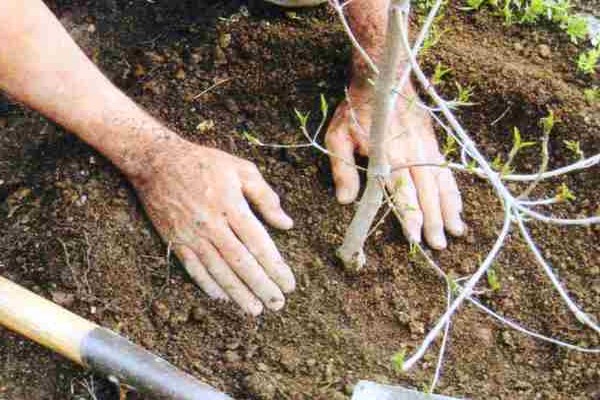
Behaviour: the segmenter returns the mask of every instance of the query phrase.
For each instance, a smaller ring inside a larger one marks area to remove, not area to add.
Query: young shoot
[[[480,9],[482,5],[486,3],[486,0],[467,0],[466,3],[467,3],[467,7],[462,7],[463,10],[468,10],[466,11],[474,10],[478,10]]]
[[[584,89],[584,97],[585,99],[590,105],[597,102],[600,102],[600,88],[595,86],[591,88]]]
[[[523,141],[521,135],[520,131],[517,127],[513,127],[513,145],[508,157],[507,161],[501,169],[501,175],[506,175],[512,172],[512,164],[517,155],[519,151],[525,148],[532,146],[537,143],[532,141],[529,142]]]
[[[563,142],[566,146],[568,150],[574,154],[577,159],[582,160],[585,158],[580,146],[580,142],[576,140],[563,140]]]
[[[600,44],[597,47],[584,52],[580,54],[577,60],[577,69],[581,72],[585,74],[593,74],[599,65],[600,59]]]
[[[566,202],[573,201],[577,198],[576,197],[566,184],[563,181],[559,187],[557,193],[554,197],[560,202]]]
[[[396,372],[402,372],[403,370],[404,363],[406,354],[406,350],[402,349],[393,355],[391,359],[392,365],[392,366]]]
[[[453,102],[454,106],[464,106],[473,105],[474,103],[469,102],[473,94],[473,88],[469,86],[463,87],[460,83],[456,81],[455,85],[458,91],[457,96]]]
[[[550,135],[550,134],[553,129],[556,122],[558,122],[558,119],[556,119],[552,110],[549,110],[549,112],[547,116],[540,119],[540,124],[543,130],[544,135]]]
[[[499,278],[495,268],[491,267],[487,270],[486,275],[488,284],[491,290],[496,292],[500,290],[501,286]]]
[[[262,143],[257,137],[253,135],[249,132],[246,130],[244,130],[241,132],[243,137],[251,144],[256,145],[261,145]]]
[[[588,32],[588,25],[587,21],[584,17],[578,16],[569,16],[563,29],[564,29],[573,43],[578,43],[579,40],[583,39],[587,36]]]
[[[441,62],[438,62],[435,68],[434,73],[432,77],[432,84],[437,85],[441,84],[445,75],[446,75],[453,70],[450,68],[445,68]]]
[[[300,127],[303,129],[306,129],[307,127],[308,120],[310,115],[310,112],[304,113],[304,114],[295,108],[294,107],[294,112],[296,116],[296,117],[300,123]]]
[[[444,157],[447,158],[449,156],[458,152],[458,148],[456,139],[451,135],[449,134],[447,135],[446,136],[445,141],[443,145],[442,150]]]

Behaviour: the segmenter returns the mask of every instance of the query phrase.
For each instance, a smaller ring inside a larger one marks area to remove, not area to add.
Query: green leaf
[[[397,372],[402,372],[406,354],[406,351],[407,350],[403,349],[393,355],[391,359],[393,368]]]
[[[496,271],[492,265],[486,272],[487,280],[488,284],[493,291],[498,291],[501,289],[501,285]]]
[[[259,145],[261,144],[260,140],[248,132],[249,131],[244,130],[243,132],[242,130],[242,134],[246,140],[247,140],[252,144]]]
[[[503,162],[502,159],[501,155],[497,155],[493,160],[491,164],[491,166],[494,170],[499,171],[502,169]]]
[[[328,104],[324,95],[322,93],[320,96],[320,107],[323,117],[327,116],[328,112]]]
[[[554,126],[557,121],[555,119],[554,114],[552,110],[549,110],[547,116],[540,119],[540,123],[543,129],[545,135],[549,135],[553,129]]]
[[[471,160],[467,165],[467,171],[472,172],[474,172],[477,166],[477,161],[475,160]]]
[[[598,66],[600,59],[600,44],[599,47],[595,49],[592,49],[582,53],[578,56],[577,63],[578,70],[586,74],[593,74]]]
[[[557,193],[555,197],[560,201],[572,201],[576,199],[576,197],[573,193],[568,187],[565,183],[561,183],[561,184],[558,189]]]
[[[588,26],[587,21],[584,17],[578,16],[568,16],[566,23],[566,31],[570,38],[573,43],[577,43],[578,40],[583,39],[587,36],[588,32]]]
[[[300,111],[295,108],[294,107],[294,111],[296,116],[300,123],[302,128],[306,128],[310,112],[305,113],[307,114],[302,114]]]
[[[521,146],[521,134],[519,129],[517,128],[519,127],[513,127],[513,146],[517,148],[520,148]]]
[[[444,76],[453,70],[450,68],[444,68],[442,64],[438,62],[435,68],[434,73],[432,77],[432,84],[437,85],[438,85],[443,82],[442,81]]]
[[[584,154],[582,150],[581,149],[579,141],[563,140],[563,142],[566,146],[568,150],[572,152],[574,155],[580,159],[584,159]]]

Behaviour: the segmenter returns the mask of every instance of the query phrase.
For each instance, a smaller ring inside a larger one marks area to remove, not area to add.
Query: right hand
[[[132,181],[147,212],[161,236],[169,244],[190,275],[209,296],[217,299],[232,300],[250,314],[257,315],[263,311],[263,305],[272,310],[279,310],[285,305],[284,293],[292,292],[295,287],[295,279],[290,268],[283,259],[265,228],[252,211],[246,199],[252,202],[268,223],[280,229],[290,229],[294,222],[281,208],[278,196],[265,181],[254,164],[218,150],[197,145],[180,139],[164,144],[151,165],[151,174],[142,181]]]
[[[441,165],[446,162],[440,151],[429,116],[415,105],[411,106],[399,95],[387,132],[386,147],[388,161],[394,169],[387,184],[388,189],[392,192],[395,205],[401,217],[400,221],[406,238],[413,242],[421,242],[422,232],[430,247],[440,250],[446,248],[447,242],[444,230],[454,236],[462,236],[467,228],[461,218],[462,204],[461,196],[455,180],[449,168],[433,166],[414,166],[401,168],[398,166],[428,163]],[[330,157],[338,201],[343,204],[354,202],[359,192],[359,176],[354,164],[354,152],[358,151],[362,155],[368,155],[368,138],[372,115],[372,89],[364,86],[351,86],[349,91],[354,113],[353,119],[349,102],[345,101],[339,105],[333,117],[326,135],[326,142],[328,150],[337,156]],[[409,84],[405,94],[407,98],[416,96],[414,91]]]

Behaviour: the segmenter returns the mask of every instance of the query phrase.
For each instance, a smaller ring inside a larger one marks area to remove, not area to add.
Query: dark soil
[[[431,381],[439,343],[408,375],[394,372],[389,358],[402,347],[412,351],[445,308],[444,285],[420,260],[409,261],[406,244],[396,223],[390,221],[375,233],[367,249],[370,264],[358,277],[345,273],[333,256],[354,209],[335,203],[327,158],[313,150],[279,151],[252,147],[240,134],[247,129],[268,143],[300,141],[293,109],[318,111],[318,95],[323,92],[332,105],[343,97],[350,48],[332,13],[325,8],[288,12],[258,1],[242,2],[111,0],[102,1],[62,0],[50,4],[74,37],[117,85],[164,122],[195,142],[215,146],[254,161],[283,198],[285,208],[296,218],[295,230],[272,234],[298,276],[299,286],[283,311],[251,319],[240,314],[235,307],[212,302],[197,288],[176,261],[166,259],[166,249],[150,225],[126,180],[101,156],[55,124],[18,105],[4,105],[0,119],[0,274],[162,355],[181,368],[240,399],[348,399],[353,384],[364,378],[423,388]],[[551,138],[551,168],[573,160],[562,140],[579,140],[586,155],[600,152],[600,106],[584,102],[583,89],[599,83],[598,76],[584,77],[575,72],[576,48],[565,36],[546,27],[508,27],[484,11],[471,16],[451,5],[441,26],[449,30],[423,60],[431,72],[438,60],[454,69],[442,90],[449,98],[455,95],[454,80],[473,88],[475,105],[460,111],[462,121],[489,157],[509,152],[512,126],[518,126],[527,141],[541,137],[538,121],[550,107],[561,120]],[[524,336],[498,324],[472,307],[464,306],[454,320],[439,393],[482,399],[600,399],[600,357],[568,351]],[[579,324],[568,311],[516,233],[511,236],[496,265],[502,289],[494,293],[484,284],[481,299],[493,309],[539,332],[585,346],[600,347],[600,337]],[[118,393],[110,384],[38,346],[0,329],[0,399],[92,399],[84,385],[93,386],[97,400],[118,399]],[[575,300],[589,313],[600,318],[600,229],[570,228],[531,224],[532,233]],[[494,241],[502,221],[500,205],[487,185],[470,175],[459,175],[470,232],[465,238],[451,240],[448,250],[432,254],[446,270],[460,276],[470,273]],[[598,167],[543,184],[534,194],[550,196],[563,181],[577,194],[577,201],[553,209],[557,215],[583,216],[597,213]],[[520,171],[534,172],[539,161],[538,149],[527,149],[517,165]],[[194,96],[223,78],[229,80],[194,101]],[[203,121],[214,121],[213,129],[196,129]],[[540,45],[550,46],[550,55],[540,51]]]

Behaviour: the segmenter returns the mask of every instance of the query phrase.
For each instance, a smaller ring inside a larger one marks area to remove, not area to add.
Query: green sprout
[[[563,142],[566,146],[568,150],[572,152],[578,159],[584,159],[584,154],[580,146],[580,142],[575,140],[563,140]]]
[[[398,372],[402,372],[405,360],[406,353],[406,349],[401,349],[401,350],[394,354],[391,359],[392,365],[395,371]]]
[[[576,199],[576,197],[573,193],[568,187],[565,183],[561,183],[555,196],[555,197],[558,201],[565,202],[572,201]]]
[[[586,74],[593,74],[598,66],[600,59],[600,45],[595,48],[584,52],[579,55],[577,61],[577,66],[578,70]]]
[[[523,141],[521,135],[520,131],[517,127],[513,127],[513,145],[508,157],[507,161],[501,169],[501,175],[505,175],[511,173],[511,165],[520,150],[532,146],[536,144],[536,142],[531,142]]]
[[[326,116],[328,113],[328,104],[324,95],[322,93],[320,96],[320,109],[323,116]],[[307,116],[308,118],[308,115]]]
[[[547,116],[540,119],[540,124],[543,130],[544,135],[549,135],[553,129],[555,123],[559,121],[556,119],[552,110],[549,110],[549,112]]]
[[[409,249],[408,256],[410,260],[414,260],[416,258],[418,250],[417,245],[417,244],[411,241],[409,245]]]
[[[459,82],[455,82],[455,86],[456,86],[458,91],[458,95],[455,101],[459,104],[466,105],[473,105],[469,101],[473,93],[473,88],[469,86],[467,87],[463,87]]]
[[[503,169],[503,163],[502,156],[499,154],[495,156],[496,157],[492,160],[491,165],[492,169],[499,171]]]
[[[475,170],[477,166],[477,161],[475,160],[471,160],[467,165],[466,167],[467,171],[473,173]],[[492,166],[493,168],[493,165]]]
[[[580,16],[568,16],[566,22],[564,29],[570,38],[573,43],[577,43],[579,40],[583,39],[587,36],[588,32],[588,24],[585,18]]]
[[[599,88],[595,86],[591,88],[584,89],[583,94],[584,92],[584,97],[587,102],[591,104],[596,102],[600,102],[600,88]]]
[[[432,82],[434,85],[438,85],[443,82],[442,81],[444,76],[453,70],[450,68],[444,68],[444,67],[441,62],[438,62],[435,68],[434,73],[432,78]]]
[[[466,7],[461,8],[468,11],[471,10],[479,10],[481,7],[486,1],[487,0],[467,0],[466,3],[467,3],[467,7]]]
[[[460,293],[460,286],[454,278],[450,277],[449,276],[447,281],[448,281],[451,293],[453,294],[451,295],[458,296]]]
[[[518,150],[535,145],[536,143],[537,142],[529,141],[531,142],[526,142],[522,141],[522,139],[520,131],[517,127],[513,127],[513,147],[517,149]]]
[[[526,7],[521,18],[520,23],[535,23],[539,18],[545,14],[547,8],[544,0],[532,0]]]
[[[487,281],[489,286],[492,290],[498,292],[501,288],[501,286],[498,275],[494,267],[492,266],[486,271]]]
[[[244,130],[241,132],[244,138],[250,143],[256,145],[261,145],[261,144],[260,140],[249,132],[245,130]]]
[[[430,30],[427,35],[423,42],[422,47],[421,54],[425,54],[428,50],[437,44],[441,38],[449,29],[440,30],[438,26],[434,22],[431,26]]]
[[[505,25],[509,26],[513,24],[514,20],[514,15],[511,6],[512,3],[511,0],[505,0],[505,4],[503,8],[500,11],[501,15],[503,16],[505,21]]]
[[[443,151],[444,157],[447,157],[452,154],[457,152],[457,143],[455,137],[449,134],[445,137],[445,142],[442,149]]]
[[[310,116],[310,112],[308,112],[304,114],[302,113],[298,110],[294,108],[294,111],[297,118],[300,123],[302,129],[306,129],[309,116]]]

